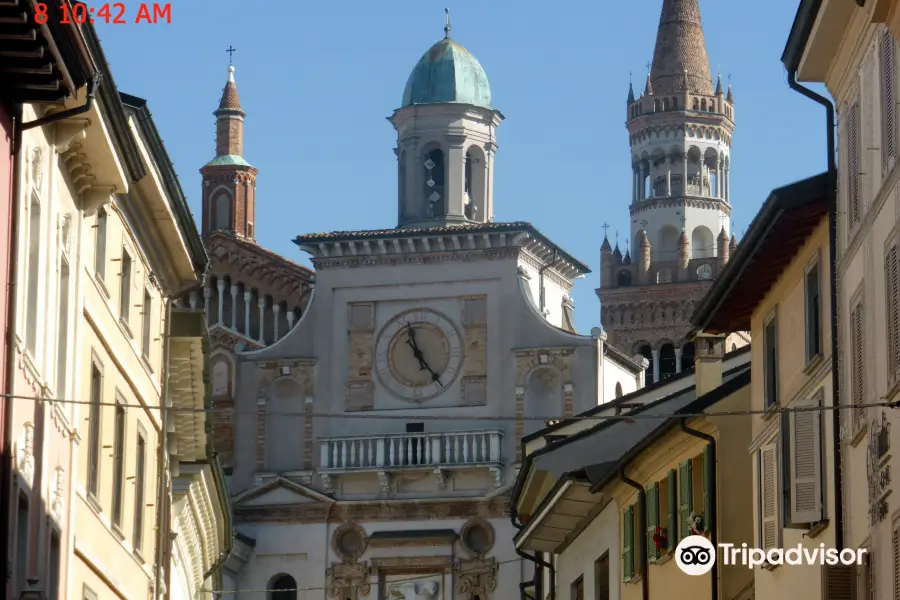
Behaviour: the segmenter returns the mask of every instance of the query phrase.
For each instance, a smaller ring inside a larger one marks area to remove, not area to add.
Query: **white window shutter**
[[[779,543],[778,518],[778,473],[777,464],[778,450],[775,441],[763,446],[759,452],[760,523],[760,539],[762,547],[766,549],[778,547]]]
[[[791,521],[795,523],[817,523],[823,519],[821,456],[821,416],[819,410],[807,410],[821,405],[821,390],[809,398],[794,403],[794,407],[806,409],[789,413],[790,428],[789,433],[790,481]]]

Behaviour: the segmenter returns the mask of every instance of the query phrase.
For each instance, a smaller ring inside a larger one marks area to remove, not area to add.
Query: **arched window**
[[[735,345],[733,342],[731,349],[731,351],[736,351],[737,349],[736,343]]]
[[[649,362],[648,366],[645,371],[645,386],[654,383],[653,377],[654,369],[652,351],[650,345],[644,345],[639,348],[639,354],[646,358]]]
[[[701,111],[706,111],[707,109],[707,103],[706,99],[701,99],[700,105],[701,109]]]
[[[683,372],[692,369],[694,365],[695,353],[694,342],[688,342],[682,346],[681,365],[681,371]]]
[[[623,270],[618,272],[617,281],[617,286],[630,286],[632,283],[632,275],[630,270]]]
[[[666,111],[670,110],[669,101],[669,99],[668,98],[664,98],[663,101],[663,110]]]
[[[676,373],[676,364],[675,349],[673,345],[669,343],[662,345],[659,352],[660,370],[660,379],[663,380],[670,377]]]
[[[653,111],[655,112],[659,112],[659,100],[654,100],[653,103]]]
[[[431,218],[445,216],[445,176],[444,153],[439,149],[434,149],[427,153],[424,160],[425,180],[426,217]]]
[[[693,110],[698,110],[699,104],[699,102],[697,98],[693,98],[692,107]]]
[[[710,112],[715,112],[716,110],[716,105],[715,101],[711,100],[710,103],[709,108]]]
[[[619,398],[623,396],[623,391],[622,386],[620,382],[617,382],[615,386],[615,398]]]
[[[704,264],[697,268],[697,279],[702,281],[703,280],[708,280],[712,278],[711,268],[709,264]]]
[[[295,579],[289,575],[283,574],[275,577],[269,585],[269,600],[297,600],[297,585]]]
[[[467,219],[472,220],[484,219],[486,210],[486,188],[485,184],[486,162],[486,156],[479,147],[473,145],[467,149],[465,157],[465,180],[464,213]]]
[[[660,284],[671,283],[672,279],[671,271],[667,268],[661,268],[657,273],[656,282]]]
[[[673,97],[672,100],[672,110],[677,110],[678,108],[678,102],[677,97]]]
[[[225,192],[216,197],[214,204],[214,213],[213,230],[220,229],[229,229],[232,227],[231,222],[231,199]]]

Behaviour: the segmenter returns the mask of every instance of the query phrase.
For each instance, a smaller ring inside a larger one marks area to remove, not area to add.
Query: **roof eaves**
[[[822,4],[822,0],[801,0],[798,8],[782,55],[781,60],[788,72],[793,72],[799,69],[810,35]]]

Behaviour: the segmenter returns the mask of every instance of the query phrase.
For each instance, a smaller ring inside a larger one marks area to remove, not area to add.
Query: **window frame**
[[[865,409],[860,406],[866,404],[866,396],[869,391],[870,383],[867,379],[867,358],[866,345],[864,341],[866,331],[866,296],[862,283],[850,299],[847,323],[847,343],[845,347],[850,349],[849,358],[846,362],[848,371],[847,379],[850,391],[848,405],[857,406],[850,411],[850,420],[851,444],[857,443],[861,438],[861,434],[866,428]],[[856,310],[860,310],[859,321],[859,340],[855,339]],[[858,374],[859,381],[855,380]]]
[[[777,307],[765,318],[763,329],[763,366],[764,370],[763,385],[763,409],[768,410],[778,407],[780,403],[780,380],[778,370],[779,340],[778,313]],[[774,358],[769,356],[768,339],[768,331],[770,326],[774,328],[772,349],[774,350]],[[770,399],[770,392],[773,397]]]
[[[141,334],[142,338],[141,343],[141,355],[145,363],[152,372],[151,353],[152,349],[151,344],[153,333],[152,326],[153,304],[153,296],[152,291],[149,286],[144,286],[144,294],[141,312],[142,321],[141,324]]]
[[[822,292],[822,272],[820,254],[818,251],[804,269],[804,313],[806,357],[806,365],[809,369],[814,363],[818,363],[823,354],[823,347],[822,304],[823,297]],[[809,276],[815,271],[816,283],[816,297],[815,304],[816,314],[814,324],[812,321],[813,317],[810,313],[811,307]],[[815,337],[815,348],[813,344],[812,333]],[[814,330],[810,329],[814,326]]]
[[[113,472],[111,514],[110,520],[113,531],[123,538],[121,530],[124,515],[125,485],[126,478],[125,474],[127,431],[127,412],[125,399],[117,389],[115,403],[113,453]]]
[[[123,245],[120,261],[120,271],[119,275],[120,279],[119,292],[119,321],[123,325],[130,336],[132,336],[129,323],[131,314],[130,310],[131,296],[131,290],[133,283],[135,260],[127,245]]]
[[[42,329],[39,315],[42,302],[42,271],[41,266],[45,252],[41,241],[45,228],[45,212],[41,196],[36,189],[31,188],[26,196],[27,217],[25,233],[25,241],[24,280],[25,284],[23,292],[24,308],[25,313],[23,338],[26,352],[36,363],[39,359],[39,354]],[[38,244],[34,248],[33,243]]]
[[[896,278],[895,284],[898,291],[900,289],[900,224],[889,236],[885,244],[883,257],[884,267],[885,313],[885,319],[887,327],[886,344],[887,369],[886,367],[887,391],[885,400],[890,401],[900,390],[900,297],[893,293],[891,278]]]
[[[781,458],[782,445],[776,434],[760,445],[754,453],[754,479],[756,484],[755,505],[757,526],[755,533],[757,540],[756,547],[764,549],[781,547],[783,536],[783,518],[781,489],[782,485],[781,472]],[[765,531],[765,524],[767,519],[764,513],[765,498],[766,494],[764,477],[763,454],[766,450],[774,453],[773,460],[773,468],[775,472],[772,477],[774,510],[773,518],[775,526],[775,539],[771,545],[766,546]]]
[[[137,426],[137,433],[135,443],[134,500],[134,507],[132,541],[133,551],[143,562],[142,552],[144,536],[145,521],[144,517],[146,490],[144,485],[147,472],[147,433],[142,424],[138,421]]]
[[[88,451],[88,457],[86,491],[89,500],[96,510],[100,510],[99,493],[101,479],[103,419],[103,403],[105,379],[103,365],[96,353],[92,351],[91,368],[91,394],[89,410]],[[98,384],[95,399],[94,376],[95,370],[98,376],[97,380]]]
[[[94,271],[95,277],[100,283],[105,285],[108,239],[108,234],[109,214],[105,207],[100,207],[97,212],[96,230],[94,244]]]

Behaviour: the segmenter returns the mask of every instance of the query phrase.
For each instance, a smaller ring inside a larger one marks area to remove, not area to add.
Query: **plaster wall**
[[[619,510],[615,502],[607,505],[590,523],[556,558],[557,571],[556,576],[556,597],[561,600],[569,600],[572,585],[579,577],[583,577],[584,587],[584,598],[596,598],[596,589],[598,582],[595,576],[596,562],[607,552],[609,560],[609,598],[613,599],[618,598],[622,586],[620,573],[621,548]]]

